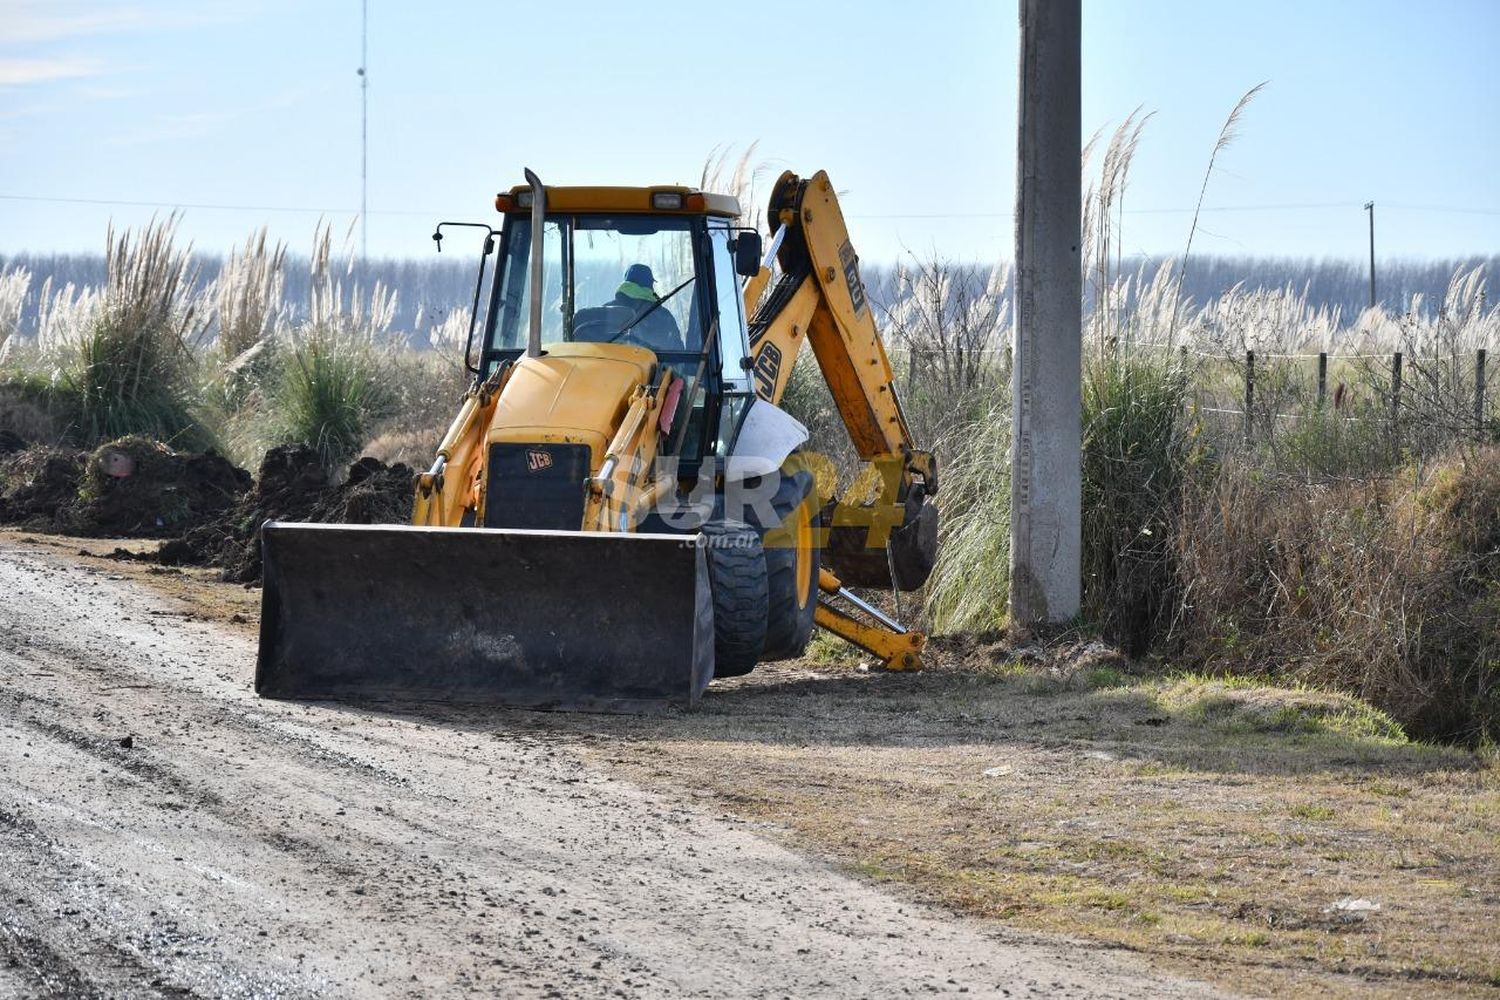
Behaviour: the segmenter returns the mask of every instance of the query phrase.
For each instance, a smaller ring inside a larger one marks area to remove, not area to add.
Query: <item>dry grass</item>
[[[1179,274],[1185,275],[1209,182],[1212,176],[1218,158],[1238,137],[1242,118],[1248,106],[1269,81],[1263,81],[1243,94],[1226,119],[1210,155],[1196,204],[1183,255]],[[1168,346],[1175,346],[1175,335],[1177,328],[1175,312],[1168,337]]]
[[[15,349],[10,340],[19,332],[21,314],[30,288],[32,276],[29,270],[24,268],[15,268],[0,272],[0,363],[4,362]]]
[[[268,245],[268,231],[264,226],[248,238],[243,248],[231,253],[212,289],[217,321],[216,349],[224,361],[232,362],[271,336],[284,320],[286,308],[283,298],[286,250],[284,243]]]
[[[1387,710],[1426,736],[1475,741],[1494,738],[1500,730],[1500,688],[1494,671],[1500,660],[1500,461],[1500,450],[1488,449],[1421,474],[1411,469],[1402,477],[1323,485],[1291,482],[1239,465],[1229,466],[1188,499],[1176,549],[1184,595],[1176,630],[1192,660],[1225,670],[1256,673],[1267,670],[1356,693]]]
[[[939,654],[939,669],[917,676],[854,673],[845,668],[773,667],[711,691],[703,713],[664,720],[546,719],[537,726],[573,732],[591,755],[652,783],[665,783],[850,868],[950,908],[1030,929],[1067,934],[1140,951],[1162,966],[1256,995],[1406,996],[1438,985],[1457,995],[1489,995],[1500,982],[1500,945],[1490,933],[1500,895],[1500,770],[1472,754],[1409,743],[1390,719],[1347,696],[1200,680],[1132,681],[1101,665],[1063,674],[971,657],[965,666]],[[1368,918],[1346,917],[1333,904],[1355,896],[1381,904]]]
[[[442,435],[444,428],[435,427],[424,431],[389,431],[378,435],[368,442],[362,450],[364,456],[372,457],[388,465],[403,464],[415,469],[421,469],[431,465]]]
[[[109,230],[106,242],[107,283],[98,295],[83,294],[74,299],[70,287],[57,294],[48,308],[40,362],[52,372],[44,382],[49,409],[60,416],[74,442],[87,446],[131,434],[144,434],[180,446],[202,448],[212,441],[193,415],[195,354],[207,325],[196,290],[197,274],[188,251],[175,245],[176,215],[151,223],[139,232]],[[70,314],[65,324],[55,321],[62,314]]]

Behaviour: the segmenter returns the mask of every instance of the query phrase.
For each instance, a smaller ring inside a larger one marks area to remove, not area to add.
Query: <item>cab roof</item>
[[[645,187],[545,186],[548,211],[693,215],[705,215],[724,218],[737,218],[740,214],[740,205],[734,196],[704,192],[696,188],[672,185]],[[496,196],[496,209],[501,212],[528,212],[530,208],[530,187],[518,185]]]

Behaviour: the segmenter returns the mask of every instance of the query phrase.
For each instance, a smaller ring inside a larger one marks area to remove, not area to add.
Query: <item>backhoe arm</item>
[[[745,293],[757,396],[777,405],[781,401],[803,342],[809,343],[857,453],[868,465],[841,501],[830,504],[824,561],[835,571],[823,583],[914,590],[925,582],[936,552],[937,511],[926,501],[938,492],[937,469],[933,454],[917,446],[900,403],[889,359],[879,333],[834,188],[822,170],[806,180],[786,171],[776,182],[769,205],[773,255],[780,272],[773,285],[768,267],[746,284]],[[818,623],[883,658],[889,666],[919,667],[922,636],[863,606],[876,625],[866,625],[825,601],[818,609]]]
[[[752,316],[750,331],[758,395],[774,404],[780,401],[790,377],[792,365],[804,339],[809,341],[860,458],[873,462],[888,456],[910,456],[912,471],[925,476],[931,474],[930,456],[917,449],[896,392],[892,370],[858,270],[858,262],[833,188],[825,172],[820,171],[807,181],[785,171],[775,186],[770,205],[771,226],[781,273],[763,304],[758,301],[770,277],[765,270],[747,285],[747,313]]]

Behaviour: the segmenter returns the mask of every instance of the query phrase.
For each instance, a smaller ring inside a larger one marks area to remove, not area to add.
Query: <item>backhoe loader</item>
[[[263,527],[264,587],[256,691],[276,698],[437,700],[576,710],[629,711],[696,704],[711,678],[744,674],[760,662],[801,656],[816,624],[868,651],[890,670],[920,669],[924,636],[849,591],[851,587],[913,590],[926,582],[937,550],[936,459],[912,439],[833,187],[823,171],[805,180],[787,171],[775,184],[768,207],[769,239],[740,225],[737,199],[686,187],[547,187],[528,169],[525,183],[495,197],[499,228],[485,224],[465,360],[474,378],[429,470],[417,477],[412,525],[362,526],[268,523]],[[805,427],[779,407],[803,342],[809,343],[864,469],[843,495]]]

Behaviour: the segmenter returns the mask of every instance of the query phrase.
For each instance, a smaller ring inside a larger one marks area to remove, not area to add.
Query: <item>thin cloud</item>
[[[83,100],[92,101],[115,101],[139,97],[148,92],[140,88],[115,87],[99,85],[82,85],[74,89],[73,95]]]
[[[132,145],[200,138],[222,130],[223,126],[238,117],[238,113],[226,111],[160,115],[151,123],[116,136],[109,140],[113,145]]]
[[[77,57],[39,58],[18,58],[0,57],[0,86],[20,86],[60,80],[95,76],[102,72],[102,65],[98,60]]]
[[[99,5],[31,0],[0,0],[0,44],[19,44],[59,41],[84,36],[138,28],[144,25],[146,18],[138,8],[103,8]]]
[[[318,92],[315,88],[291,88],[269,96],[264,100],[237,107],[219,107],[209,110],[157,114],[146,123],[109,137],[103,141],[113,145],[129,146],[187,139],[195,139],[225,131],[234,122],[253,116],[279,112],[302,103],[316,96]]]
[[[263,5],[257,0],[199,0],[195,3],[174,5],[157,2],[148,7],[122,5],[91,0],[0,0],[0,46],[57,42],[84,37],[150,29],[157,30],[234,22],[260,15]]]

